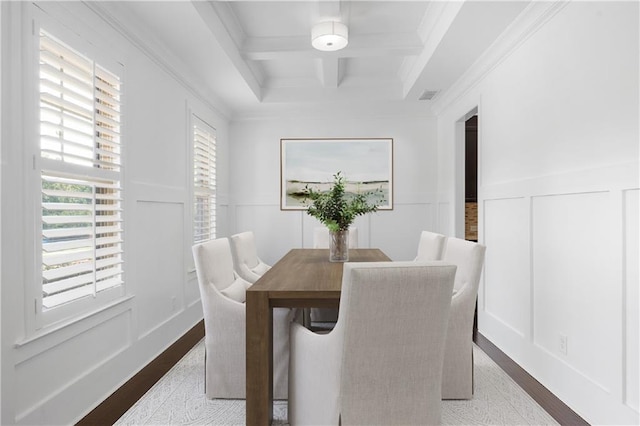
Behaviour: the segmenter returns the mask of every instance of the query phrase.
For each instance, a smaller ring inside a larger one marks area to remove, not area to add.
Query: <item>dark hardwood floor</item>
[[[479,347],[528,394],[557,421],[562,425],[580,426],[589,424],[572,410],[504,353],[485,337],[479,333],[474,334],[474,340]]]
[[[204,323],[201,321],[190,330],[104,401],[76,424],[81,426],[94,425],[111,425],[116,421],[132,406],[185,355],[188,351],[204,337]],[[480,333],[474,333],[474,342],[497,364],[526,392],[557,421],[562,425],[582,426],[589,424],[563,403]]]
[[[202,320],[193,327],[186,333],[105,400],[76,424],[81,426],[96,425],[112,425],[132,406],[159,380],[193,347],[204,337],[204,321]]]

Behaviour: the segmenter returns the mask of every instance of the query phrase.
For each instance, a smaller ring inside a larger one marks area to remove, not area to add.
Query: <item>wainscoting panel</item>
[[[522,308],[530,306],[530,267],[529,198],[514,198],[510,199],[484,200],[484,244],[488,247],[485,258],[484,281],[480,300],[484,307],[485,312],[515,331],[523,338],[529,338],[530,311]]]
[[[183,304],[183,285],[185,281],[184,254],[184,203],[174,202],[138,201],[136,205],[136,220],[131,232],[135,234],[132,238],[136,245],[129,269],[135,280],[133,287],[133,293],[145,302],[138,305],[138,324],[140,337],[167,321]]]
[[[639,204],[640,190],[636,189],[624,192],[625,224],[625,265],[626,301],[625,314],[626,342],[625,355],[626,359],[625,366],[625,404],[636,411],[640,411],[639,405],[640,395],[639,386],[640,370],[640,352],[639,348],[640,326],[639,304],[640,300],[640,281],[638,263],[640,257],[639,242],[640,229],[639,224],[640,213]]]
[[[200,305],[200,292],[196,274],[195,273],[191,273],[185,281],[185,290],[184,294],[185,302],[185,307],[189,307],[193,305]]]
[[[614,392],[619,379],[621,326],[620,317],[621,290],[620,259],[616,259],[614,242],[616,229],[612,229],[612,224],[620,224],[613,218],[609,191],[536,197],[532,198],[532,216],[533,238],[532,244],[533,274],[533,337],[536,345],[570,366],[607,392]]]
[[[131,341],[130,324],[130,312],[128,310],[44,352],[34,356],[16,365],[16,376],[14,385],[12,390],[15,394],[16,408],[16,421],[28,424],[33,424],[41,421],[41,416],[47,413],[37,412],[50,400],[103,363],[128,347]],[[64,411],[64,406],[58,408]],[[52,418],[61,418],[56,415]],[[74,356],[69,356],[70,351]],[[32,385],[38,382],[38,386]]]

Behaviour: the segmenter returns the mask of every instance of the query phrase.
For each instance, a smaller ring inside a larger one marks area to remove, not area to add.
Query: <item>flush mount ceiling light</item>
[[[312,29],[312,46],[316,49],[323,51],[337,51],[347,46],[348,42],[348,30],[347,26],[339,22],[331,21],[317,23]]]

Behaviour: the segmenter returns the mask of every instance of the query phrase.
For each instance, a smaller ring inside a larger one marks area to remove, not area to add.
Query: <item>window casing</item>
[[[123,240],[121,140],[121,78],[41,29],[39,35],[39,102],[40,136],[41,226],[42,291],[41,311],[45,312],[123,284]]]
[[[216,238],[216,134],[215,129],[193,115],[193,199],[193,242],[197,243]]]

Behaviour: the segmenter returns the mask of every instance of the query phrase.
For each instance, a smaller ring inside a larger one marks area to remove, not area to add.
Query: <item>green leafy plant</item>
[[[380,203],[384,202],[384,198],[376,203],[370,204],[367,199],[369,195],[382,191],[380,190],[351,193],[345,191],[346,180],[339,170],[334,176],[334,185],[327,191],[318,191],[306,185],[303,192],[305,203],[311,201],[308,207],[307,213],[321,222],[331,231],[347,230],[354,221],[357,216],[369,213],[376,212]]]

